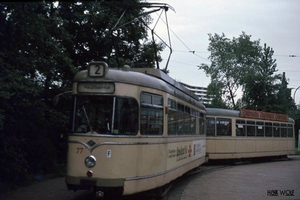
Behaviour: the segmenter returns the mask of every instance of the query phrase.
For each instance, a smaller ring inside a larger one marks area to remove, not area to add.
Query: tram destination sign
[[[114,83],[88,83],[84,82],[82,83],[78,83],[78,85],[77,89],[78,93],[99,93],[104,94],[102,93],[107,93],[111,94],[114,93],[115,89],[115,87]]]

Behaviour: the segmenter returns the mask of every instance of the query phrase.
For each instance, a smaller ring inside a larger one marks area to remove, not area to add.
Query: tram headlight
[[[96,164],[96,159],[93,155],[89,155],[91,156],[86,157],[85,162],[86,167],[91,168],[95,166]]]

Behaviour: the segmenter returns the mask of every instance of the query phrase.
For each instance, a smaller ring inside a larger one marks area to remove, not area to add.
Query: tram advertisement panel
[[[205,140],[195,140],[197,141],[192,141],[176,143],[172,143],[168,144],[167,163],[167,168],[169,169],[176,166],[198,159],[204,156],[205,156]]]

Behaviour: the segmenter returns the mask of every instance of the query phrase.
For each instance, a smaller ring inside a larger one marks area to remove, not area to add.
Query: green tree
[[[208,86],[207,90],[207,94],[208,98],[213,97],[211,101],[211,105],[211,106],[221,108],[228,108],[227,104],[226,104],[222,98],[224,91],[221,89],[224,88],[224,87],[221,82],[211,82]],[[205,105],[209,107],[210,105]]]
[[[274,53],[273,49],[267,46],[266,44],[262,47],[259,40],[251,41],[251,36],[247,35],[243,32],[238,38],[234,38],[230,41],[223,33],[221,36],[216,33],[213,37],[210,33],[209,37],[210,43],[208,49],[211,53],[210,57],[211,65],[201,64],[199,68],[204,70],[206,74],[211,76],[211,82],[208,87],[208,93],[213,97],[211,105],[220,107],[225,104],[227,107],[237,109],[241,104],[244,108],[265,111],[283,113],[287,114],[294,106],[293,100],[291,98],[291,89],[288,88],[288,84],[285,75],[276,74],[277,70],[276,60],[272,58]],[[237,106],[235,99],[238,90],[242,91],[242,98]]]
[[[145,25],[151,23],[151,18],[147,15],[133,21],[129,22],[144,13],[137,0],[132,0],[124,2],[118,1],[101,1],[91,2],[35,2],[19,3],[4,2],[0,3],[0,127],[0,193],[9,183],[13,185],[22,184],[31,179],[39,179],[41,174],[57,172],[62,169],[66,158],[66,139],[61,139],[61,133],[66,133],[68,129],[68,119],[71,102],[69,97],[63,97],[65,101],[57,107],[53,107],[52,100],[55,95],[70,90],[73,77],[76,72],[85,68],[87,62],[94,60],[106,60],[111,67],[126,64],[145,63],[151,67],[155,66],[151,48],[152,43],[147,42],[147,31]],[[125,16],[120,20],[120,24],[127,24],[113,28],[125,9]],[[163,48],[160,44],[156,44],[159,50]],[[120,59],[115,59],[117,53]]]
[[[210,41],[208,49],[211,53],[209,57],[211,63],[210,65],[202,63],[199,68],[204,70],[207,76],[211,76],[211,87],[208,87],[208,91],[212,94],[218,89],[222,91],[221,96],[219,95],[213,96],[213,101],[214,103],[214,98],[218,98],[218,103],[222,99],[223,103],[227,105],[227,107],[232,108],[236,108],[236,96],[238,91],[241,87],[241,79],[246,73],[245,69],[251,69],[257,62],[257,57],[259,54],[259,41],[250,41],[251,36],[246,35],[244,32],[238,38],[234,38],[231,40],[227,38],[224,33],[222,35],[214,34],[216,35],[209,34],[209,41]],[[215,90],[210,92],[210,88]],[[218,88],[214,87],[218,86]]]
[[[277,71],[276,66],[277,68],[276,60],[272,58],[274,53],[273,49],[264,44],[264,46],[261,50],[259,62],[254,69],[247,69],[251,72],[245,75],[242,83],[244,89],[243,98],[243,104],[246,108],[260,110],[260,111],[275,112],[279,113],[288,114],[295,106],[291,96],[291,89],[288,88],[288,83],[285,76],[285,73],[281,74],[276,74]]]
[[[147,67],[154,67],[153,55],[148,53],[144,53],[145,48],[149,53],[149,49],[153,49],[152,44],[148,42],[148,30],[146,26],[151,23],[151,18],[147,15],[142,15],[143,11],[142,7],[138,4],[139,0],[131,0],[129,1],[109,1],[87,2],[59,2],[58,7],[59,16],[64,20],[61,26],[65,28],[67,32],[72,33],[71,40],[62,41],[75,65],[78,66],[79,70],[84,69],[86,63],[95,60],[104,60],[108,63],[110,67],[121,67],[126,64],[129,64],[133,66],[143,63],[152,64]],[[157,44],[158,51],[162,50],[162,44]]]
[[[276,95],[278,91],[278,84],[280,83],[281,77],[279,74],[275,74],[277,71],[276,66],[277,68],[276,61],[272,57],[274,52],[272,48],[268,47],[264,43],[264,47],[260,49],[260,53],[258,61],[253,67],[247,68],[245,69],[246,73],[241,81],[244,90],[243,95],[243,104],[246,108],[259,110],[264,111],[271,111],[275,112],[274,107],[276,103]]]
[[[57,117],[61,114],[56,112],[49,106],[50,93],[52,86],[57,86],[58,80],[61,84],[62,77],[58,73],[64,74],[67,70],[72,72],[72,65],[70,60],[64,52],[64,48],[57,42],[60,38],[64,30],[57,28],[57,23],[55,18],[50,18],[51,4],[43,2],[35,2],[31,3],[1,3],[1,23],[0,35],[1,39],[0,56],[0,84],[1,90],[0,99],[1,103],[0,108],[1,113],[0,148],[0,154],[1,158],[0,165],[1,181],[10,182],[17,184],[21,184],[39,171],[42,165],[44,173],[54,169],[52,164],[46,163],[50,160],[57,161],[57,154],[53,153],[60,150],[55,147],[53,142],[57,141],[57,137],[59,132],[63,131],[63,121],[64,115]],[[46,147],[41,149],[41,144]],[[60,120],[54,122],[55,118]]]
[[[292,88],[288,88],[288,82],[285,75],[285,72],[284,72],[281,77],[281,84],[278,85],[278,94],[277,92],[276,102],[274,110],[279,113],[287,114],[290,116],[292,116],[294,112],[297,108],[293,99],[291,95],[291,92]]]

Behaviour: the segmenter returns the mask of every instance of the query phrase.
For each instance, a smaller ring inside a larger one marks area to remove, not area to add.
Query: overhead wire
[[[168,26],[168,30],[170,30],[173,34],[188,50],[189,51],[179,50],[174,50],[173,48],[173,52],[176,52],[191,53],[196,56],[204,60],[209,61],[209,60],[197,54],[196,52],[209,53],[208,51],[199,51],[193,50],[184,42],[183,41],[170,27],[171,26]],[[295,58],[299,58],[300,56],[299,56],[295,54],[277,55],[275,53],[274,57],[284,57]],[[172,62],[174,62],[186,65],[194,66],[196,65],[181,62],[172,60]],[[282,71],[298,72],[300,72],[297,70],[284,70]],[[167,25],[165,21],[161,18],[160,19],[163,23]],[[157,13],[156,13],[157,15],[159,14]],[[279,71],[281,71],[280,69]]]
[[[191,53],[196,56],[207,61],[209,61],[209,60],[195,53],[197,52],[195,50],[191,50],[179,37],[180,36],[177,36],[175,32],[170,28],[170,25],[168,28],[180,42],[187,48],[189,53]],[[165,21],[161,18],[160,19],[163,23],[167,25]],[[172,51],[175,52],[175,50]],[[158,15],[157,12],[156,14]]]

